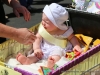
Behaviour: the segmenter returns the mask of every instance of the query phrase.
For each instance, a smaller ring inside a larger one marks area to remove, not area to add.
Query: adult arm
[[[0,37],[4,37],[8,38],[13,39],[23,44],[32,44],[34,41],[36,37],[33,33],[26,28],[19,28],[19,29],[8,26],[1,23],[0,24]]]

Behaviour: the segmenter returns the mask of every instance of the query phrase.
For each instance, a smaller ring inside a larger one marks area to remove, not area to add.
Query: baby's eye
[[[47,24],[49,24],[49,21],[46,21]]]

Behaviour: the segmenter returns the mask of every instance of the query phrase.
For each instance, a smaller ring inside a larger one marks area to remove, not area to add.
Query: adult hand
[[[31,44],[33,43],[36,38],[36,35],[35,37],[34,32],[32,32],[26,28],[21,28],[17,29],[17,30],[15,34],[14,40],[15,40],[21,43],[26,45]]]
[[[18,13],[22,13],[24,17],[25,20],[28,21],[29,21],[31,17],[30,18],[30,13],[27,9],[27,8],[21,5],[17,5],[13,6],[13,11],[17,17],[20,17],[20,14]]]

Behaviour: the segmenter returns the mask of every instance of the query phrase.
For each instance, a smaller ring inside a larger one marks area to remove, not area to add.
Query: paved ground
[[[17,18],[13,13],[12,8],[8,7],[9,6],[4,5],[5,12],[8,17],[7,21],[7,25],[8,25],[19,28],[20,27],[25,27],[29,28],[38,23],[42,20],[41,19],[42,10],[46,4],[51,4],[49,3],[55,2],[59,4],[60,4],[65,7],[73,1],[71,0],[34,0],[31,6],[34,7],[34,10],[31,11],[31,20],[28,22],[25,21],[22,15],[20,18]]]

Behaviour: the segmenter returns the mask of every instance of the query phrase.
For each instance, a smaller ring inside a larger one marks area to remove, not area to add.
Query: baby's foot
[[[30,64],[28,58],[20,53],[16,56],[17,61],[18,61],[22,64],[26,65]]]
[[[51,56],[49,59],[48,57],[47,66],[48,68],[53,69],[53,68],[55,64],[54,60]]]

